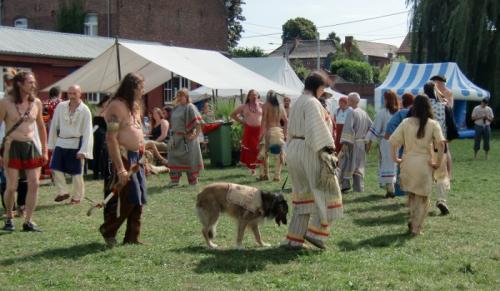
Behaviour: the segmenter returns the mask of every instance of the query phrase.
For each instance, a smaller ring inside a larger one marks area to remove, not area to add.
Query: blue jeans
[[[490,143],[491,129],[489,125],[481,126],[483,125],[475,125],[474,130],[475,128],[474,145],[474,150],[475,152],[479,151],[480,147],[481,139],[483,139],[483,150],[487,152],[490,150]]]

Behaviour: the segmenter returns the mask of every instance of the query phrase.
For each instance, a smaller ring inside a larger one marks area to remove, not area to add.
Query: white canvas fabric
[[[169,80],[173,74],[177,74],[210,88],[221,90],[228,89],[248,90],[253,89],[260,91],[266,91],[272,89],[283,94],[294,94],[295,92],[252,71],[234,62],[230,59],[215,51],[185,48],[155,44],[136,43],[125,41],[121,41],[112,46],[100,55],[73,73],[43,90],[47,91],[51,86],[58,86],[65,89],[74,84],[79,84],[84,92],[106,92],[111,93],[115,91],[119,84],[117,54],[119,50],[120,68],[122,78],[126,73],[135,72],[145,76],[145,91],[148,92]]]

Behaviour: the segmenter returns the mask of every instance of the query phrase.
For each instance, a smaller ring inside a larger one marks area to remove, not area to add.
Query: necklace
[[[253,104],[249,103],[248,106],[249,111],[253,113],[257,113],[258,112],[258,108],[256,104]]]
[[[32,102],[29,102],[29,104],[27,110],[22,114],[20,111],[20,104],[15,104],[16,110],[20,117],[23,121],[27,121],[29,117],[31,109],[32,109]]]

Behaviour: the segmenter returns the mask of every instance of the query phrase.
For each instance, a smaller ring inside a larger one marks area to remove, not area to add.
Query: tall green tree
[[[411,34],[412,38],[412,62],[439,62],[448,61],[457,62],[460,67],[471,80],[490,90],[493,96],[492,101],[494,109],[497,113],[500,108],[500,22],[500,0],[405,0],[412,9]],[[497,126],[499,120],[497,116]]]
[[[312,40],[316,39],[317,35],[317,29],[315,24],[310,20],[300,17],[298,17],[293,19],[289,19],[282,27],[282,38],[283,42],[290,41],[295,39],[308,40]]]
[[[341,45],[341,41],[340,37],[337,36],[335,32],[331,32],[327,37],[328,40],[332,40],[336,48],[339,49]]]
[[[244,31],[241,22],[246,20],[242,13],[243,13],[242,5],[246,2],[239,0],[225,0],[224,4],[226,9],[226,20],[228,31],[228,38],[227,40],[229,49],[237,47],[238,42],[241,38],[241,33]]]
[[[57,27],[58,31],[63,32],[83,34],[84,30],[84,25],[85,13],[83,0],[60,0],[58,9],[56,13],[57,17]]]
[[[230,52],[233,57],[261,57],[265,56],[265,54],[262,48],[258,47],[250,47],[252,48],[244,47],[236,47],[238,48],[231,49]]]

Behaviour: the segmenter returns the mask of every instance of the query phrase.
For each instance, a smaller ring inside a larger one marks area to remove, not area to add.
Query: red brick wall
[[[173,0],[145,0],[141,1],[129,0],[110,0],[110,12],[111,36],[118,36],[124,38],[159,42],[179,46],[226,51],[227,32],[224,3],[219,0],[185,0],[181,1]],[[13,26],[14,20],[19,17],[27,17],[29,28],[45,30],[56,30],[57,24],[57,13],[59,0],[4,0],[2,25]],[[85,11],[98,14],[99,36],[107,36],[107,0],[85,0]]]

